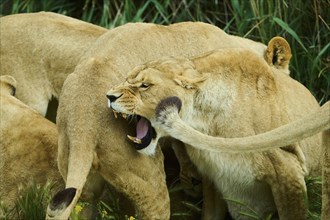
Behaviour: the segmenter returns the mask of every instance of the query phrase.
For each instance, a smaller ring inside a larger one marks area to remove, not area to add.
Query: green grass
[[[46,208],[51,198],[51,194],[54,184],[49,183],[44,186],[37,185],[33,185],[27,188],[21,190],[20,195],[17,200],[15,209],[10,211],[8,210],[3,220],[9,220],[13,219],[12,214],[16,214],[18,220],[43,219],[46,214]],[[103,220],[119,220],[128,219],[130,220],[137,219],[137,217],[128,215],[120,210],[120,202],[117,196],[110,191],[107,194],[107,198],[103,201],[99,201],[97,205],[98,219]],[[309,220],[316,220],[320,219],[321,207],[321,181],[318,177],[314,179],[307,179],[306,184],[308,191]],[[187,200],[180,203],[187,207],[182,211],[176,211],[171,214],[171,218],[176,219],[197,219],[193,216],[200,216],[201,210],[201,201],[195,203]],[[71,220],[84,220],[80,215],[88,204],[84,202],[79,202],[75,207],[71,215]],[[251,219],[261,219],[251,207],[245,207],[249,210],[240,214]],[[245,206],[242,202],[230,198],[226,198],[226,201],[230,203],[234,203]],[[170,189],[170,196],[179,190],[177,186]],[[269,220],[273,218],[270,214],[265,220]],[[0,209],[7,210],[1,204]]]
[[[0,210],[3,210],[4,216],[1,220],[35,220],[44,219],[46,215],[46,210],[54,192],[54,184],[48,183],[46,185],[42,186],[35,184],[28,187],[20,187],[21,189],[14,208],[10,210],[2,203],[0,203]],[[126,213],[120,208],[128,205],[123,203],[118,196],[118,194],[113,192],[109,186],[106,195],[101,197],[103,198],[96,204],[97,219],[102,220],[121,220],[125,219],[132,220],[138,220],[137,216],[133,216]],[[174,217],[181,217],[177,219],[186,219],[183,217],[189,217],[201,211],[200,208],[201,202],[194,204],[188,201],[180,201],[186,207],[185,211],[177,211],[171,214]],[[70,216],[72,220],[84,220],[83,215],[81,215],[86,207],[90,205],[86,202],[78,202],[78,203],[73,210]],[[172,189],[172,192],[170,189],[170,195],[183,189]]]
[[[29,187],[22,185],[18,188],[20,189],[18,198],[17,198],[15,207],[11,210],[4,206],[6,205],[1,203],[0,208],[2,210],[6,213],[3,220],[10,220],[15,218],[12,216],[16,216],[15,219],[19,220],[38,219],[45,219],[45,213],[48,203],[51,198],[51,191],[55,185],[51,183],[47,183],[46,185],[42,186],[35,184]]]

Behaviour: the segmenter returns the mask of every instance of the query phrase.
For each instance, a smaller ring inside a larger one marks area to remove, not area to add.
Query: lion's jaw
[[[118,87],[111,90],[107,93],[108,99],[108,107],[114,112],[115,118],[119,115],[125,118],[130,122],[130,121],[134,120],[136,125],[136,135],[126,135],[134,143],[136,150],[141,153],[150,156],[155,154],[158,141],[160,137],[167,136],[164,132],[155,125],[155,117],[152,115],[146,115],[147,110],[142,110],[144,105],[143,101],[139,99],[135,96],[126,90],[122,86],[119,90],[123,92],[118,94]],[[115,93],[118,98],[114,99]]]

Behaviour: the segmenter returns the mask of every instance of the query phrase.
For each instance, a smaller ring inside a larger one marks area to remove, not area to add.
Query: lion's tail
[[[329,115],[330,109],[330,101],[326,102],[321,108],[305,116],[300,119],[274,129],[267,132],[258,134],[253,136],[234,138],[213,137],[200,132],[187,124],[180,117],[178,113],[181,107],[181,101],[176,97],[169,97],[162,100],[158,105],[156,109],[156,116],[160,126],[161,126],[166,130],[169,135],[177,139],[198,149],[216,152],[231,152],[235,153],[263,151],[286,146],[316,134],[325,130],[330,129],[330,119]]]
[[[94,146],[91,146],[91,144],[82,143],[79,140],[78,143],[71,143],[68,161],[68,168],[66,184],[66,188],[55,195],[48,206],[47,211],[46,219],[68,219],[81,194],[83,188],[86,182],[87,178],[92,166],[94,153],[93,155]]]

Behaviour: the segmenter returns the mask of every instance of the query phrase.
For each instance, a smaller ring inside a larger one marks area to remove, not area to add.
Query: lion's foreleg
[[[102,173],[103,177],[116,189],[125,195],[129,200],[133,202],[139,219],[143,219],[164,220],[170,219],[170,204],[168,191],[166,186],[165,179],[161,181],[155,181],[157,185],[151,183],[152,181],[147,181],[133,173],[128,170],[125,172],[121,172],[120,175],[111,175],[108,173]],[[155,177],[156,180],[159,180],[159,177]],[[161,174],[158,175],[161,176]]]
[[[98,203],[103,192],[105,188],[106,183],[105,181],[96,170],[92,169],[89,174],[88,176],[81,195],[79,199],[87,203],[84,207],[80,215],[83,219],[96,219],[97,215],[98,215],[97,204]]]

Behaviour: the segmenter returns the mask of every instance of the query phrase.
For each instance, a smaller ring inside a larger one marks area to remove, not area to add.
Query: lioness
[[[264,132],[280,126],[318,109],[319,105],[309,91],[302,85],[283,73],[283,69],[289,62],[291,55],[287,42],[281,38],[275,38],[270,41],[269,46],[265,52],[265,58],[256,55],[250,50],[239,48],[224,49],[206,53],[193,59],[179,58],[171,58],[154,61],[139,66],[132,70],[124,83],[113,88],[107,94],[112,109],[125,115],[136,115],[144,123],[137,126],[138,134],[135,141],[141,143],[140,152],[153,156],[159,138],[167,134],[161,127],[157,126],[155,111],[157,104],[164,98],[170,96],[178,96],[182,101],[182,108],[180,114],[183,121],[193,128],[205,134],[230,138],[249,136]],[[278,213],[280,219],[305,219],[307,212],[305,201],[306,188],[304,178],[320,174],[321,139],[319,134],[300,142],[284,147],[267,151],[247,153],[220,153],[197,149],[187,144],[187,149],[189,156],[203,174],[212,180],[224,199],[231,215],[235,219],[244,219],[249,218],[240,213],[248,213],[252,207],[258,218],[265,218],[271,214]],[[218,219],[224,216],[215,209],[212,218]]]
[[[48,104],[52,97],[58,98],[65,79],[74,69],[79,60],[86,50],[96,39],[107,31],[107,29],[59,14],[48,12],[41,12],[37,13],[18,14],[5,16],[0,18],[0,31],[1,35],[0,46],[0,75],[12,75],[17,81],[19,85],[16,96],[19,100],[35,109],[43,115],[46,115]]]
[[[220,138],[208,136],[199,132],[182,121],[177,112],[181,110],[182,102],[178,97],[169,97],[160,101],[156,108],[156,114],[157,126],[166,131],[167,134],[192,146],[198,149],[217,152],[230,152],[234,153],[253,152],[260,150],[268,150],[294,143],[306,137],[308,137],[325,130],[322,137],[322,141],[324,146],[323,165],[323,169],[322,212],[322,219],[330,219],[330,186],[329,179],[330,162],[329,158],[330,146],[330,100],[326,103],[318,110],[309,115],[298,120],[282,126],[268,132],[253,136],[241,138],[235,138],[231,139],[227,138]]]
[[[0,76],[0,99],[1,103],[0,108],[0,189],[0,200],[8,209],[10,213],[18,197],[20,184],[24,184],[24,186],[28,186],[33,183],[43,185],[48,181],[54,182],[56,187],[54,190],[61,188],[64,184],[57,167],[57,129],[54,123],[49,121],[43,117],[37,112],[17,99],[13,96],[16,90],[16,81],[13,77],[6,75]],[[0,209],[0,219],[5,218],[3,211]],[[9,217],[15,218],[10,215]]]
[[[329,158],[330,152],[330,100],[322,106],[322,107],[311,114],[304,117],[298,120],[282,126],[270,131],[253,136],[233,139],[228,138],[214,137],[203,134],[186,124],[180,117],[178,113],[181,110],[182,104],[181,100],[177,97],[167,97],[159,102],[156,108],[156,127],[160,128],[165,131],[169,135],[190,145],[197,148],[197,149],[223,153],[224,152],[240,153],[247,152],[255,152],[259,150],[267,150],[289,145],[302,139],[316,134],[324,130],[322,138],[323,148],[324,146],[323,165],[322,213],[322,217],[321,218],[325,220],[330,218],[330,181],[330,162]]]
[[[61,172],[66,178],[66,189],[55,196],[48,208],[48,219],[67,218],[77,200],[84,185],[86,177],[90,170],[94,170],[100,174],[117,189],[124,192],[135,204],[140,219],[170,219],[169,200],[162,163],[163,157],[159,149],[153,157],[148,157],[137,153],[128,140],[122,137],[129,128],[134,133],[134,127],[115,119],[105,104],[106,99],[105,94],[109,87],[118,83],[124,79],[128,71],[135,66],[144,62],[167,55],[173,55],[192,56],[212,49],[226,47],[240,47],[253,49],[258,56],[262,57],[266,48],[265,45],[246,39],[228,35],[218,28],[209,24],[188,22],[167,26],[139,23],[129,24],[110,30],[99,38],[81,60],[73,73],[69,75],[64,85],[60,98],[58,113],[59,139],[59,167]]]

